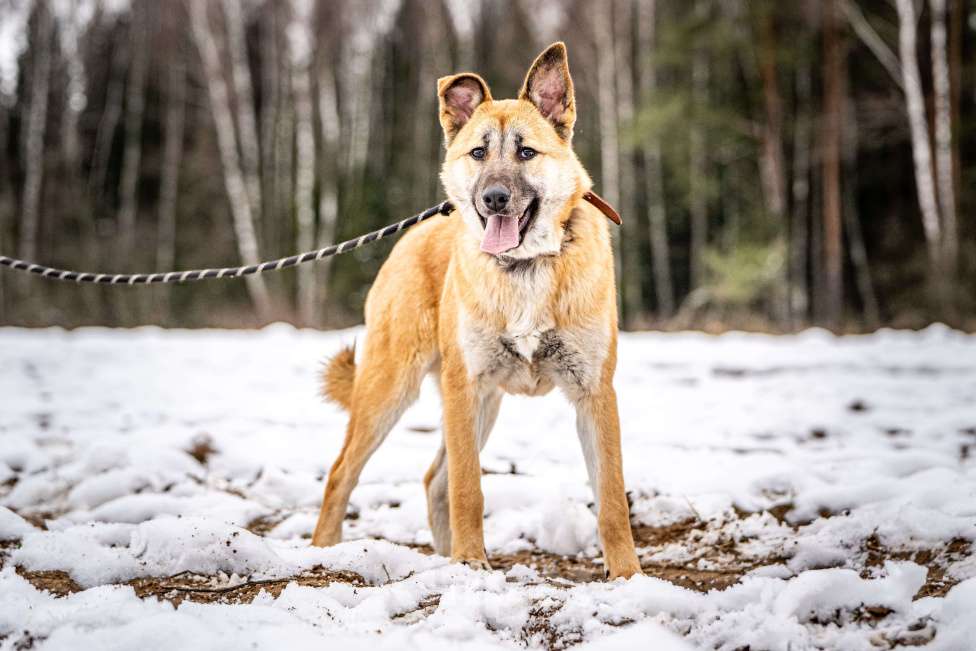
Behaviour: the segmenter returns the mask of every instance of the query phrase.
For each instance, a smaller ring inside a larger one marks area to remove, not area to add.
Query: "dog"
[[[616,215],[591,194],[592,181],[571,148],[576,106],[565,44],[556,42],[539,55],[530,68],[516,100],[493,100],[485,80],[470,72],[438,79],[439,115],[447,149],[440,177],[455,214],[431,219],[405,234],[382,266],[365,302],[366,337],[359,363],[352,348],[345,348],[326,364],[323,394],[349,411],[345,443],[330,472],[311,544],[325,547],[339,542],[348,500],[364,466],[409,405],[416,400],[424,376],[436,377],[443,402],[443,442],[424,478],[434,551],[475,568],[490,569],[484,545],[480,453],[494,424],[503,394],[544,395],[557,386],[576,407],[578,433],[598,511],[598,528],[608,578],[630,577],[641,572],[633,541],[623,475],[619,420],[613,381],[616,363],[617,320],[614,266],[607,216]]]

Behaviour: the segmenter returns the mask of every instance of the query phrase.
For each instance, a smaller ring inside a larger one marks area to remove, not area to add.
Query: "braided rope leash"
[[[264,262],[254,265],[225,268],[162,272],[149,274],[110,274],[81,272],[58,269],[0,255],[0,265],[54,280],[102,284],[154,284],[181,283],[218,278],[233,278],[270,271],[276,271],[352,251],[372,242],[392,236],[410,227],[437,215],[448,215],[454,208],[448,200],[444,202],[401,221],[350,240],[316,250]]]

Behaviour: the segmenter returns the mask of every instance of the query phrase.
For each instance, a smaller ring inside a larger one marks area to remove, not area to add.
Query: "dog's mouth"
[[[513,215],[501,213],[492,214],[486,217],[476,210],[484,230],[481,246],[482,251],[495,255],[500,255],[521,245],[525,234],[529,229],[534,221],[538,210],[539,200],[536,196],[529,203],[521,215],[517,217]]]

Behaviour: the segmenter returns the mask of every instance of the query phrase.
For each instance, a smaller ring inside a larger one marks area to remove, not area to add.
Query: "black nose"
[[[488,209],[494,212],[501,212],[506,208],[511,196],[510,192],[506,188],[496,185],[488,188],[484,193],[482,197],[485,204]]]

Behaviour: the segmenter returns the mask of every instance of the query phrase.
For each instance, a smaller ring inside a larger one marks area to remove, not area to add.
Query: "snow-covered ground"
[[[483,456],[487,548],[496,571],[478,572],[431,554],[421,479],[438,446],[440,420],[437,393],[429,386],[368,465],[353,496],[343,544],[327,550],[308,547],[326,473],[342,442],[345,414],[317,398],[319,362],[359,332],[320,333],[275,326],[257,332],[132,330],[0,330],[0,648],[257,648],[416,649],[504,647],[623,649],[876,649],[915,644],[931,649],[973,649],[976,636],[976,338],[942,328],[838,338],[817,330],[786,338],[754,335],[634,334],[622,336],[617,380],[624,440],[625,472],[645,577],[604,583],[585,472],[569,405],[557,394],[535,399],[508,398]]]

